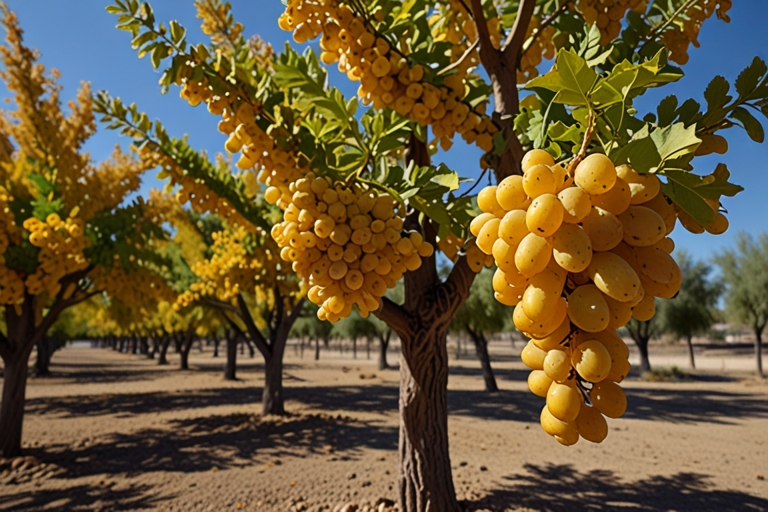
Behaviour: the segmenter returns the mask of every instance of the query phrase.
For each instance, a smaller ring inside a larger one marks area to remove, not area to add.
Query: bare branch
[[[237,297],[238,306],[241,310],[239,315],[245,324],[250,337],[265,360],[269,360],[271,358],[272,354],[271,348],[268,342],[256,326],[245,301],[242,294],[238,294]]]
[[[397,304],[387,297],[382,297],[380,308],[373,313],[393,330],[402,336],[409,331],[410,323],[412,319],[410,314],[401,306]]]
[[[484,66],[489,73],[496,73],[500,70],[501,64],[500,52],[493,47],[487,22],[483,13],[482,0],[471,0],[471,10],[470,14],[473,16],[477,29],[480,46],[479,50],[480,58]],[[524,2],[530,0],[522,0]]]
[[[536,0],[521,0],[519,6],[515,22],[502,49],[502,54],[506,65],[514,69],[517,69],[521,51],[526,38],[527,31],[536,5]]]

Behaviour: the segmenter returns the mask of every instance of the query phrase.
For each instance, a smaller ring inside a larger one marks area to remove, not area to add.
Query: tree
[[[659,333],[658,320],[654,319],[646,320],[639,320],[633,317],[626,325],[627,330],[638,348],[640,354],[641,368],[641,372],[651,372],[651,367],[648,352],[648,345],[651,338]]]
[[[122,206],[125,196],[138,188],[145,165],[117,147],[111,159],[98,165],[92,163],[81,147],[95,130],[89,86],[84,83],[75,100],[69,103],[69,116],[62,111],[60,97],[61,89],[56,83],[57,72],[47,73],[38,60],[38,53],[24,46],[17,18],[3,5],[3,22],[6,32],[6,44],[0,47],[4,66],[2,77],[17,107],[14,111],[4,111],[0,117],[0,303],[4,311],[6,331],[0,334],[0,354],[4,363],[3,395],[0,410],[0,451],[5,458],[20,455],[28,361],[32,349],[46,334],[64,310],[103,292],[111,294],[130,286],[128,275],[140,277],[152,273],[144,267],[152,252],[152,240],[163,236],[161,229],[144,220],[145,206],[141,200]],[[152,278],[142,282],[144,296],[154,295]]]
[[[458,331],[466,331],[474,343],[477,356],[481,364],[486,391],[491,392],[498,391],[489,356],[487,335],[502,332],[508,326],[511,309],[494,299],[493,274],[490,270],[482,270],[472,285],[470,296],[454,319],[454,329]]]
[[[768,234],[762,232],[755,238],[740,232],[736,240],[736,248],[723,250],[714,258],[720,269],[727,288],[726,303],[726,312],[734,321],[751,326],[755,335],[755,345],[756,367],[759,376],[763,377],[762,358],[762,335],[768,320],[768,266],[766,258],[768,251]]]
[[[691,367],[695,368],[694,353],[692,343],[692,336],[707,331],[715,321],[713,312],[724,290],[721,283],[709,280],[712,269],[706,262],[701,261],[695,262],[686,252],[682,252],[676,257],[682,273],[682,283],[678,295],[672,299],[661,301],[660,307],[659,318],[664,330],[672,333],[679,338],[684,337],[687,342]]]
[[[475,274],[493,259],[489,245],[482,251],[467,230],[476,211],[470,195],[457,193],[462,179],[445,165],[433,166],[430,153],[438,142],[447,152],[456,134],[484,150],[482,169],[493,168],[497,183],[522,170],[524,149],[545,148],[568,165],[568,175],[588,153],[607,153],[618,163],[632,162],[641,174],[661,173],[667,181],[659,200],[676,204],[690,229],[723,230],[726,219],[718,210],[720,196],[737,193],[724,166],[708,177],[688,173],[693,152],[720,151],[725,140],[715,131],[740,124],[758,139],[762,127],[743,106],[759,107],[765,75],[758,61],[738,84],[739,97],[733,100],[719,79],[707,93],[708,110],[688,101],[678,110],[676,97],[666,99],[658,116],[637,117],[632,98],[680,77],[680,71],[667,63],[667,44],[675,61],[682,63],[704,20],[715,12],[725,19],[728,4],[698,6],[688,0],[624,3],[609,7],[602,2],[559,3],[533,0],[493,2],[480,0],[431,2],[290,0],[278,22],[300,45],[320,36],[320,58],[310,49],[301,55],[288,48],[278,56],[257,40],[248,45],[227,4],[213,0],[196,2],[204,32],[212,36],[212,45],[188,46],[184,29],[177,23],[157,24],[150,5],[119,1],[107,9],[118,16],[118,28],[131,32],[133,46],[156,67],[165,66],[161,89],[181,85],[181,94],[193,107],[205,102],[227,135],[226,150],[238,154],[245,185],[221,186],[223,177],[185,168],[196,177],[200,195],[217,205],[221,199],[247,219],[249,206],[233,200],[230,192],[251,183],[250,190],[267,185],[262,197],[283,211],[283,219],[271,232],[281,254],[308,286],[308,298],[319,306],[320,319],[334,321],[349,315],[355,305],[363,318],[372,312],[395,330],[401,341],[400,509],[459,511],[451,476],[447,430],[447,330],[468,295]],[[155,124],[103,97],[106,116],[142,144],[174,145]],[[336,64],[353,81],[359,81],[358,97],[367,110],[358,114],[359,103],[328,87],[324,65]],[[462,254],[444,280],[439,277],[433,248],[453,235]],[[534,83],[535,65],[559,51],[553,71]],[[406,287],[401,305],[383,296],[402,279]],[[517,83],[527,83],[533,94],[520,102]],[[482,64],[490,83],[470,71]],[[168,178],[181,184],[186,175],[171,172]],[[664,296],[675,285],[652,290]],[[494,114],[485,113],[493,95]]]

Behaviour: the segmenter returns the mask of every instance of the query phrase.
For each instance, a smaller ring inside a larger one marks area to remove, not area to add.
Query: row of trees
[[[131,46],[163,71],[161,89],[181,87],[181,97],[193,106],[205,105],[227,137],[225,156],[211,160],[138,110],[103,92],[92,98],[85,87],[68,117],[62,113],[57,87],[23,43],[14,15],[5,10],[8,45],[4,48],[5,78],[19,108],[4,118],[0,205],[0,302],[5,309],[6,333],[0,339],[5,368],[0,427],[0,448],[5,457],[20,453],[27,362],[32,349],[65,309],[90,299],[96,301],[109,335],[180,337],[180,353],[187,354],[193,338],[224,331],[253,345],[264,361],[263,414],[284,414],[282,367],[287,337],[312,302],[321,320],[338,320],[356,309],[362,319],[373,313],[400,338],[401,348],[399,501],[401,511],[459,511],[451,474],[447,429],[447,334],[452,328],[466,330],[487,362],[487,334],[500,326],[478,325],[474,309],[496,320],[509,313],[482,294],[470,294],[474,282],[488,291],[489,278],[475,276],[493,259],[481,253],[468,229],[478,205],[470,191],[459,191],[466,177],[431,160],[439,145],[447,152],[458,135],[485,153],[478,167],[499,181],[520,172],[524,151],[540,147],[571,168],[589,153],[605,153],[616,163],[631,163],[637,172],[663,177],[663,192],[688,230],[722,232],[721,197],[739,193],[723,164],[707,177],[692,173],[694,156],[722,150],[725,139],[715,132],[739,125],[755,140],[762,140],[762,124],[748,111],[763,108],[768,94],[768,68],[757,58],[735,82],[736,98],[720,76],[705,90],[706,107],[670,96],[661,101],[657,112],[640,116],[632,102],[637,96],[681,78],[687,50],[707,17],[727,18],[728,2],[678,0],[617,2],[540,0],[402,1],[289,0],[279,23],[300,45],[319,36],[321,53],[286,48],[280,55],[258,38],[246,39],[227,2],[198,0],[195,4],[210,43],[190,44],[181,24],[157,22],[149,2],[118,0],[107,9],[131,36]],[[94,113],[132,139],[137,157],[118,152],[111,163],[94,166],[80,147],[95,128]],[[123,206],[124,195],[138,187],[140,173],[153,167],[171,191]],[[328,83],[326,66],[332,63],[359,85],[358,98],[347,99]],[[536,79],[538,62],[557,53],[553,70]],[[403,282],[401,297],[388,295]],[[522,99],[517,84],[528,84]]]

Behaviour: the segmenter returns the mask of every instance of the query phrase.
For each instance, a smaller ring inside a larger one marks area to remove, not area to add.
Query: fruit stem
[[[575,169],[581,161],[586,155],[588,147],[594,134],[596,119],[595,113],[591,105],[588,105],[589,113],[583,141],[579,151],[568,166],[568,174],[573,176]]]

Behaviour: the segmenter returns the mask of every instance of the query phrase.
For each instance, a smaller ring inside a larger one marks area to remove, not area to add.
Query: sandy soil
[[[24,435],[28,458],[0,462],[0,510],[331,510],[347,503],[369,504],[372,511],[385,499],[395,500],[397,464],[397,370],[378,371],[362,349],[354,361],[349,352],[323,351],[319,362],[290,348],[286,360],[286,394],[290,418],[259,418],[261,375],[259,361],[241,355],[237,382],[221,379],[223,359],[193,350],[190,371],[175,370],[178,355],[170,354],[170,367],[160,367],[143,356],[80,347],[65,349],[54,355],[51,378],[30,379]],[[540,431],[537,418],[543,401],[526,390],[526,372],[508,341],[491,346],[500,393],[485,394],[477,362],[470,357],[452,362],[449,391],[451,453],[456,489],[467,510],[768,510],[768,382],[749,377],[754,363],[747,350],[699,352],[700,372],[680,382],[626,381],[630,406],[624,419],[609,420],[611,433],[601,446],[583,442],[566,449]],[[653,364],[687,366],[683,348],[653,348]]]

